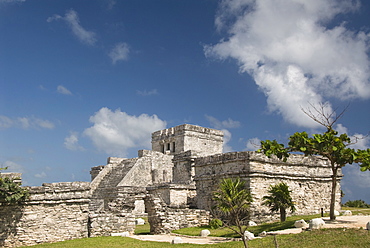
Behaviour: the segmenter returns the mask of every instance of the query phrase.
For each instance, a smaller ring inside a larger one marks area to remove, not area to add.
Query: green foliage
[[[314,134],[310,137],[306,132],[298,132],[290,136],[288,145],[286,148],[283,144],[279,144],[276,140],[270,141],[271,140],[261,141],[261,148],[257,151],[263,153],[270,158],[273,154],[284,161],[286,161],[291,152],[301,152],[306,156],[315,155],[319,155],[327,158],[330,163],[332,171],[332,187],[330,207],[330,219],[335,219],[334,211],[335,199],[335,194],[337,183],[336,184],[338,170],[346,165],[355,163],[359,164],[361,172],[362,171],[370,170],[370,149],[364,150],[358,149],[356,150],[348,147],[352,144],[350,137],[346,134],[340,134],[332,128],[333,123],[325,125],[328,130],[322,134]]]
[[[361,167],[361,171],[370,170],[370,149],[364,150],[348,148],[351,143],[351,141],[347,134],[337,134],[339,133],[331,128],[322,134],[314,134],[310,138],[306,132],[298,132],[290,136],[288,145],[286,148],[283,144],[279,144],[276,140],[270,141],[271,140],[261,141],[261,148],[258,152],[262,152],[269,157],[275,155],[280,159],[286,160],[289,156],[291,152],[302,152],[305,156],[314,155],[320,155],[326,158],[328,158],[331,163],[338,167],[342,167],[347,164],[358,163]]]
[[[268,191],[268,195],[263,197],[264,202],[262,203],[265,205],[269,206],[271,211],[273,212],[278,211],[280,211],[280,218],[283,223],[286,219],[286,209],[290,209],[291,213],[295,211],[295,205],[290,194],[291,192],[289,189],[288,185],[283,182],[280,183],[276,185],[270,185]]]
[[[353,201],[348,201],[344,204],[342,205],[346,207],[362,208],[370,208],[370,204],[368,204],[362,200],[355,200]]]
[[[212,213],[216,218],[220,218],[223,222],[225,226],[233,230],[233,231],[241,236],[245,247],[246,248],[248,247],[246,237],[245,239],[244,233],[248,226],[250,204],[253,200],[250,192],[246,189],[245,182],[238,178],[234,180],[229,178],[230,179],[223,179],[220,184],[219,189],[213,193],[213,199],[216,203],[213,209]]]
[[[223,226],[223,222],[219,219],[215,218],[211,220],[209,224],[212,230],[213,229],[217,229]]]
[[[219,189],[213,195],[213,199],[216,203],[213,209],[214,211],[218,211],[223,218],[224,223],[226,221],[228,225],[234,225],[238,223],[245,222],[249,217],[249,208],[252,201],[252,197],[249,191],[245,186],[245,182],[238,178],[234,180],[232,179],[223,179],[220,184]]]
[[[21,187],[20,183],[15,182],[13,178],[5,177],[0,177],[0,204],[16,204],[20,203],[24,201],[29,198],[29,193],[27,189]],[[0,170],[7,169],[5,168],[1,168]]]

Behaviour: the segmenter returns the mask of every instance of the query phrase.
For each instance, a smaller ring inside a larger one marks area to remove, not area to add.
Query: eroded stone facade
[[[221,179],[238,177],[245,181],[254,198],[252,206],[252,221],[259,222],[276,218],[277,214],[272,215],[267,207],[262,205],[262,198],[267,192],[269,185],[283,182],[287,183],[292,191],[292,198],[296,202],[297,214],[306,214],[319,213],[321,209],[329,209],[331,182],[331,171],[327,161],[319,157],[306,157],[293,154],[286,163],[255,152],[240,152],[222,153],[223,135],[222,131],[185,124],[152,133],[152,150],[140,150],[136,158],[123,158],[109,157],[106,165],[94,166],[91,170],[91,183],[81,182],[46,184],[40,187],[30,187],[31,198],[21,206],[0,206],[0,245],[10,247],[77,238],[103,236],[126,232],[133,233],[135,226],[135,217],[148,216],[152,233],[167,233],[175,229],[208,224],[212,202],[212,193],[217,189]],[[340,187],[337,187],[336,209],[340,209]]]
[[[88,237],[89,201],[90,182],[73,182],[69,183],[59,183],[45,184],[40,187],[29,187],[31,198],[23,204],[18,206],[0,206],[0,246],[9,247],[15,247],[23,245],[33,245],[46,242],[53,242],[84,237]]]

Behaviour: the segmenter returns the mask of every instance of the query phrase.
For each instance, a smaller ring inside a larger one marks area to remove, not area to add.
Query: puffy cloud
[[[129,148],[149,148],[150,146],[151,133],[158,130],[164,129],[166,126],[166,122],[160,119],[155,115],[150,116],[146,114],[142,114],[139,116],[132,116],[118,109],[114,111],[104,107],[90,117],[90,121],[94,125],[84,130],[84,134],[90,138],[95,146],[100,150],[112,156],[126,156]]]
[[[231,132],[226,129],[221,129],[221,132],[222,130],[224,134],[223,141],[223,152],[225,153],[233,151],[232,147],[228,144],[232,137],[232,136]]]
[[[78,144],[79,139],[78,137],[78,133],[76,132],[71,132],[69,136],[67,136],[64,140],[64,146],[68,149],[74,151],[81,151],[86,150],[83,147]]]
[[[354,149],[359,149],[364,150],[369,148],[370,146],[370,136],[357,133],[353,134],[354,135],[349,135],[348,130],[346,127],[341,124],[337,124],[339,125],[336,125],[335,130],[340,134],[346,133],[350,137],[352,145],[351,143],[350,147]]]
[[[6,161],[5,161],[1,167],[7,167],[6,173],[7,172],[13,172],[20,173],[24,173],[25,171],[24,167],[21,165],[9,160],[8,160]]]
[[[368,55],[370,35],[362,31],[356,32],[349,30],[343,23],[331,28],[325,26],[339,14],[354,11],[359,8],[359,3],[355,1],[315,0],[310,1],[300,0],[263,0],[259,1],[247,0],[230,0],[221,2],[219,11],[215,22],[218,29],[227,31],[227,37],[214,45],[205,46],[205,52],[206,56],[220,59],[233,58],[237,60],[241,72],[249,73],[266,96],[269,110],[280,113],[286,121],[301,126],[313,128],[318,125],[302,112],[300,108],[310,108],[309,102],[315,105],[329,97],[336,97],[341,100],[353,98],[370,98],[370,63]],[[326,107],[331,110],[330,103]]]
[[[96,35],[94,32],[86,30],[85,28],[81,26],[79,18],[77,12],[72,9],[67,11],[64,17],[59,15],[54,15],[51,17],[47,18],[47,22],[57,21],[58,20],[62,20],[66,22],[69,26],[71,29],[73,33],[80,41],[81,42],[88,45],[94,45],[96,42]]]
[[[72,92],[65,87],[61,85],[60,85],[58,86],[57,87],[57,92],[61,94],[68,95],[72,95]]]
[[[47,177],[47,174],[43,171],[40,173],[38,173],[34,175],[34,177],[39,178],[43,178]]]
[[[344,176],[343,183],[345,187],[349,186],[354,185],[360,188],[370,188],[369,182],[370,180],[370,171],[366,171],[364,172],[360,171],[360,167],[356,164],[349,165],[349,164],[343,168],[343,172]]]
[[[229,152],[233,151],[232,147],[227,143],[231,140],[232,136],[231,132],[227,129],[233,128],[237,128],[240,127],[240,123],[239,121],[235,121],[230,118],[226,119],[228,120],[221,121],[214,117],[207,115],[205,115],[206,119],[210,122],[210,124],[213,128],[221,130],[224,134],[223,143],[223,152]]]
[[[12,119],[6,116],[0,116],[0,128],[5,129],[7,128],[16,127],[24,129],[28,129],[32,128],[36,129],[40,128],[47,129],[52,129],[56,126],[51,121],[45,120],[39,118],[33,117],[20,117],[14,118]]]
[[[9,117],[5,116],[1,116],[0,114],[0,129],[4,129],[9,128],[13,125],[13,119],[12,121]]]
[[[256,138],[252,138],[247,141],[246,146],[246,150],[251,151],[255,151],[259,149],[260,147],[260,141],[261,141],[260,139],[255,137]]]
[[[129,55],[130,50],[128,44],[122,42],[117,44],[116,44],[114,48],[110,51],[109,56],[112,60],[112,63],[115,64],[117,63],[115,62],[127,60]]]
[[[240,123],[239,121],[235,121],[230,118],[227,118],[229,119],[223,121],[219,121],[217,118],[207,115],[206,114],[206,118],[210,123],[213,127],[214,128],[218,129],[229,128],[236,128],[240,127]]]

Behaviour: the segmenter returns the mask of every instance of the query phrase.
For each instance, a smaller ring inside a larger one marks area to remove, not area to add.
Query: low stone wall
[[[86,182],[72,182],[70,183],[60,183],[44,184],[40,187],[30,187],[30,199],[23,204],[18,206],[0,206],[0,246],[7,247],[14,247],[28,245],[34,245],[39,243],[60,241],[78,238],[88,237],[88,212],[90,183]]]
[[[182,208],[175,208],[167,206],[164,202],[158,195],[153,194],[149,194],[145,199],[145,203],[146,211],[148,214],[148,220],[150,224],[150,234],[165,234],[177,229],[191,227],[201,226],[210,224],[209,223],[210,214],[209,211],[196,209]]]
[[[107,212],[105,213],[98,213],[89,215],[89,237],[109,236],[113,233],[117,233],[128,232],[133,234],[135,227],[135,215],[131,213],[115,213]]]
[[[254,200],[251,206],[251,219],[257,222],[260,222],[277,218],[279,214],[271,214],[270,209],[262,204],[262,197],[267,195],[268,187],[273,184],[283,182],[287,183],[291,191],[292,199],[296,202],[297,214],[310,214],[319,213],[321,208],[328,209],[330,205],[331,179],[331,169],[328,161],[319,157],[306,157],[298,155],[292,155],[285,164],[280,159],[268,158],[262,154],[254,152],[235,152],[200,158],[195,159],[194,163],[195,171],[195,175],[194,179],[196,183],[197,195],[197,208],[209,210],[212,206],[212,194],[218,188],[220,180],[226,178],[234,178],[239,177],[246,181],[246,186],[250,189]],[[336,209],[340,210],[340,186],[341,172],[340,170],[338,180]]]

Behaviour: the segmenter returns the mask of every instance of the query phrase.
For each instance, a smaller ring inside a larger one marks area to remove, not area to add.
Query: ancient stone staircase
[[[134,158],[132,159],[124,159],[121,163],[115,164],[110,164],[106,165],[100,173],[94,179],[91,183],[91,194],[90,211],[101,211],[104,207],[104,198],[108,197],[107,192],[111,193],[109,194],[115,193],[112,189],[116,187],[119,183],[131,169],[135,164],[139,158]]]

